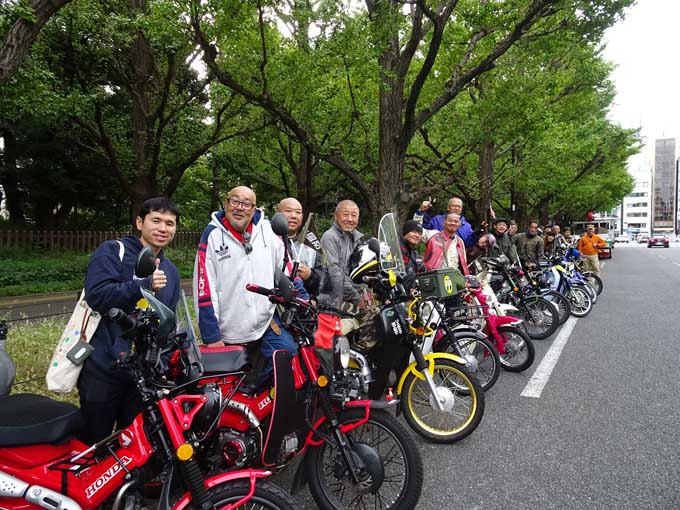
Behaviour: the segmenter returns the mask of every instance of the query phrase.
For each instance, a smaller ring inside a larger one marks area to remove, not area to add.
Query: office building
[[[652,175],[652,214],[651,229],[652,233],[673,233],[675,229],[677,216],[677,187],[676,164],[676,138],[665,138],[655,140],[654,161]]]

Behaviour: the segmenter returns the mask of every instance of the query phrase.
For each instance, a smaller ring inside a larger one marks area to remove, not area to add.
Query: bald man
[[[224,211],[214,212],[210,223],[201,236],[195,263],[193,288],[199,326],[203,342],[209,347],[222,347],[228,344],[243,344],[262,339],[261,350],[268,363],[259,382],[265,381],[271,373],[271,356],[275,350],[283,349],[293,353],[297,352],[297,346],[291,334],[282,327],[275,305],[264,296],[247,291],[246,284],[251,283],[267,288],[275,287],[275,270],[283,266],[285,249],[282,241],[272,230],[262,211],[256,207],[256,196],[253,190],[243,185],[230,190],[224,201]]]
[[[302,279],[304,287],[311,296],[318,296],[323,270],[321,262],[321,257],[317,255],[315,250],[295,240],[303,223],[303,211],[302,204],[296,199],[291,196],[280,201],[277,207],[277,212],[281,213],[288,219],[288,237],[284,241],[286,248],[286,254],[289,261],[294,262],[300,259],[297,275]]]
[[[348,302],[358,306],[362,297],[358,286],[354,285],[347,272],[349,258],[363,234],[357,230],[359,219],[359,206],[351,200],[342,200],[337,204],[334,216],[334,222],[329,230],[324,233],[321,240],[323,250],[327,258],[328,274],[330,282],[331,295],[329,297],[336,306],[343,302]]]

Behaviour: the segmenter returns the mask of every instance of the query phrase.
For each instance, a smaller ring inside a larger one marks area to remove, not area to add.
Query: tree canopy
[[[115,0],[108,2],[78,0],[58,6],[38,28],[38,9],[29,1],[0,12],[0,32],[8,43],[20,19],[35,20],[32,29],[39,30],[22,65],[6,76],[0,97],[0,136],[4,137],[0,177],[12,225],[85,226],[127,222],[142,200],[155,194],[175,197],[190,225],[200,228],[230,186],[241,183],[255,187],[259,202],[273,204],[285,196],[299,196],[306,209],[328,213],[339,198],[355,198],[369,222],[396,206],[404,216],[425,198],[459,195],[466,201],[466,215],[481,221],[492,205],[497,212],[523,221],[530,217],[568,219],[616,206],[633,187],[626,170],[626,159],[638,150],[638,133],[618,127],[607,116],[614,97],[610,66],[601,56],[603,32],[620,18],[632,0],[515,0],[508,2],[469,0],[367,0],[363,6],[326,0]]]

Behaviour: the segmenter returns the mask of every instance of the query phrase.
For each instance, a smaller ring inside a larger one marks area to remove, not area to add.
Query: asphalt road
[[[680,276],[680,245],[672,244],[670,249],[649,249],[641,245],[618,245],[603,268],[604,290],[589,317],[578,319],[539,398],[528,398],[520,395],[560,331],[547,340],[536,342],[537,360],[525,374],[503,373],[497,385],[487,393],[485,417],[476,432],[456,445],[432,445],[416,436],[425,465],[425,483],[418,510],[451,509],[676,509],[680,507],[680,413],[678,327]],[[300,510],[317,508],[307,491],[296,496]],[[289,473],[275,477],[282,486],[287,487]]]

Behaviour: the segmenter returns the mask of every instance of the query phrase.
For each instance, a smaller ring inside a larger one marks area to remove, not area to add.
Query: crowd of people
[[[215,212],[202,234],[197,250],[193,279],[194,302],[202,341],[208,348],[218,348],[233,344],[248,344],[257,341],[266,364],[260,377],[267,378],[271,373],[271,355],[276,350],[296,351],[297,347],[291,333],[283,327],[275,305],[263,297],[245,290],[248,283],[273,288],[279,271],[290,273],[295,264],[294,283],[299,296],[349,308],[357,312],[357,327],[361,327],[361,317],[370,317],[377,306],[363,285],[350,276],[352,255],[366,237],[358,229],[361,208],[352,200],[342,200],[336,205],[333,224],[321,237],[321,252],[299,241],[298,235],[303,223],[303,205],[291,196],[280,201],[276,210],[287,218],[288,234],[282,238],[275,234],[262,209],[258,208],[256,194],[248,187],[238,186],[228,192],[221,211]],[[153,198],[145,202],[135,222],[140,235],[103,243],[91,257],[86,277],[85,296],[89,305],[104,316],[91,342],[95,352],[85,361],[78,385],[88,444],[106,438],[115,426],[120,428],[128,426],[141,408],[141,402],[129,373],[112,370],[113,362],[130,347],[118,325],[106,317],[106,312],[114,306],[130,313],[142,297],[141,288],[153,290],[157,298],[172,309],[176,306],[180,293],[180,281],[177,269],[162,251],[174,238],[180,218],[179,209],[167,198]],[[518,233],[516,222],[492,215],[491,225],[482,224],[476,229],[463,215],[463,200],[452,197],[444,214],[433,215],[432,201],[424,201],[411,219],[404,223],[401,233],[401,253],[406,267],[405,286],[413,286],[419,273],[433,269],[452,268],[467,276],[470,263],[479,257],[505,255],[529,268],[575,242],[570,229],[551,224],[540,229],[537,221],[531,221],[524,232]],[[605,244],[591,224],[578,242],[578,248],[590,270],[598,274],[597,249]],[[137,278],[133,272],[137,256],[143,247],[150,247],[158,259],[156,271],[149,278]]]

